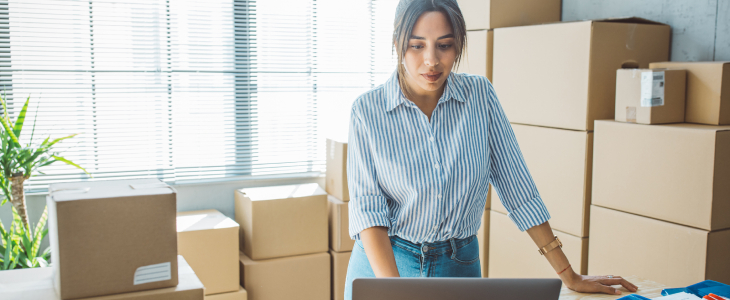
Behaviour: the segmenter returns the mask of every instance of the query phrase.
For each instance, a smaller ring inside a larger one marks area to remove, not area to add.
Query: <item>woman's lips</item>
[[[436,73],[434,74],[421,74],[427,81],[434,82],[438,80],[442,74],[443,73]]]

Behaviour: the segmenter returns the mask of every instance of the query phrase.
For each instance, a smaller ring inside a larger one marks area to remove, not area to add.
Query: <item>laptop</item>
[[[490,278],[358,278],[353,281],[353,300],[401,300],[406,299],[429,300],[449,300],[453,299],[466,300],[519,300],[523,299],[536,300],[558,300],[562,284],[561,279],[512,279]]]

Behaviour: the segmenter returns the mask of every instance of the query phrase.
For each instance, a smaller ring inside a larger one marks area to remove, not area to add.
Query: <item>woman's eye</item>
[[[453,45],[449,44],[443,44],[438,46],[442,49],[447,49],[451,47]]]
[[[412,45],[411,48],[416,49],[420,49],[424,46],[418,45]]]

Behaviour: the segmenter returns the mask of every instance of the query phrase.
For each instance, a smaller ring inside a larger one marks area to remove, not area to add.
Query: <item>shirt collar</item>
[[[403,94],[398,81],[398,74],[395,70],[392,75],[384,85],[387,97],[386,101],[387,107],[386,106],[387,111],[391,111],[401,104],[408,102],[409,103],[413,102],[409,100]],[[446,87],[437,105],[443,102],[445,102],[451,99],[455,99],[461,102],[466,102],[467,97],[464,93],[464,88],[458,77],[455,73],[451,72],[446,82]]]

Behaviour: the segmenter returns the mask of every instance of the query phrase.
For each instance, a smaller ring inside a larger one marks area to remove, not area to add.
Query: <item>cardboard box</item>
[[[593,133],[584,131],[576,131],[516,124],[511,124],[530,173],[551,216],[550,223],[553,228],[578,237],[587,237],[589,230],[589,208],[591,201],[591,188]],[[490,189],[491,206],[494,210],[508,215],[507,209],[503,206],[495,189]]]
[[[62,299],[72,299],[171,287],[178,285],[177,270],[176,196],[175,190],[157,179],[137,179],[135,180],[96,181],[50,184],[47,199],[49,218],[48,224],[53,263],[55,267],[54,284]],[[160,276],[151,276],[152,272]]]
[[[461,59],[460,64],[456,72],[459,73],[466,73],[484,76],[488,78],[491,82],[492,78],[493,39],[493,30],[473,30],[467,31],[467,47],[464,52],[465,55]]]
[[[538,247],[526,232],[520,232],[516,225],[504,214],[491,210],[490,237],[489,270],[489,278],[559,278],[555,271],[546,258],[538,253]],[[562,249],[576,273],[587,274],[588,242],[588,238],[581,238],[553,229],[554,234],[560,239],[563,245]]]
[[[252,260],[243,253],[240,253],[241,284],[247,290],[249,300],[271,300],[288,299],[313,300],[330,299],[331,295],[330,284],[330,255],[326,252],[321,253],[262,260]]]
[[[669,56],[670,26],[638,18],[568,22],[540,25],[494,29],[494,42],[493,82],[502,106],[511,122],[534,125],[588,131],[593,130],[593,121],[597,119],[614,119],[616,78],[616,70],[620,68],[647,68],[650,62],[667,60]]]
[[[682,287],[708,279],[724,282],[730,282],[730,258],[727,253],[730,248],[730,230],[706,231],[605,208],[593,205],[591,215],[591,233],[588,271],[590,275],[636,275],[658,281],[674,287]]]
[[[715,125],[730,125],[730,62],[656,62],[649,65],[650,68],[686,69],[687,73],[686,94],[685,122]]]
[[[465,20],[467,30],[486,29],[537,24],[549,22],[556,22],[561,20],[561,0],[457,0],[458,3]]]
[[[332,250],[340,252],[352,251],[355,241],[350,238],[349,231],[349,227],[348,202],[344,202],[330,195],[328,197],[328,208],[329,212],[328,216],[329,228],[329,245]]]
[[[53,277],[54,267],[46,268],[22,269],[13,270],[0,271],[0,299],[8,300],[23,299],[46,299],[51,300],[60,299],[53,286]],[[179,284],[174,287],[103,296],[83,299],[90,300],[199,300],[204,300],[204,286],[182,256],[177,256],[176,261],[178,266],[177,271],[177,278],[179,278]]]
[[[310,184],[277,186],[241,189],[235,192],[235,220],[241,227],[239,238],[242,244],[240,249],[249,257],[255,260],[323,252],[327,252],[328,246],[327,198],[325,192],[315,183]]]
[[[618,210],[707,230],[718,230],[730,227],[730,220],[727,213],[730,209],[730,139],[730,126],[718,126],[691,124],[644,125],[609,121],[596,121],[593,184],[593,204]]]
[[[646,124],[679,123],[684,122],[686,75],[686,70],[646,69],[618,69],[616,83],[615,116],[616,121]]]
[[[480,228],[478,229],[477,236],[480,252],[480,260],[482,277],[487,278],[488,276],[489,248],[489,228],[490,214],[488,210],[485,210],[482,217],[481,224]]]
[[[325,189],[327,193],[343,201],[349,201],[349,191],[347,179],[347,143],[337,141],[330,139],[326,139],[326,172],[325,177],[326,181],[325,185]]]
[[[207,295],[205,296],[205,300],[247,300],[247,294],[246,290],[239,286],[239,290],[235,292],[231,292],[211,295]]]
[[[344,294],[347,271],[350,258],[352,252],[338,252],[331,250],[330,251],[332,267],[332,274],[331,272],[332,280],[332,300],[344,300]]]
[[[199,211],[181,212],[177,214],[178,248],[178,253],[185,257],[205,286],[206,295],[239,291],[239,266],[238,261],[239,245],[238,234],[240,225],[216,210],[203,210]]]

